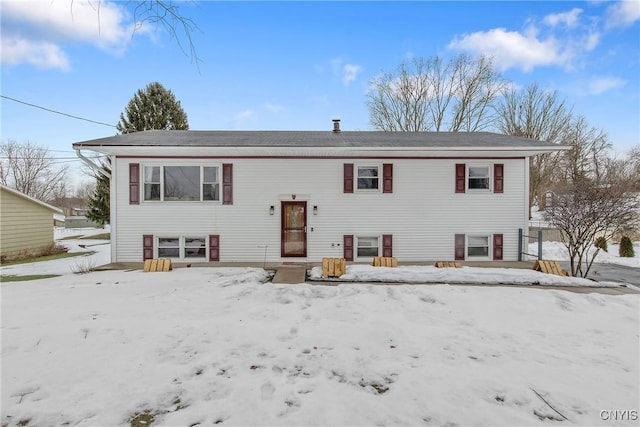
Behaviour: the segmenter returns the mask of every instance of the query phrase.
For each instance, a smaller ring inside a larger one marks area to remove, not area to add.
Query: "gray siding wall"
[[[115,176],[117,191],[114,202],[116,213],[114,254],[118,262],[142,261],[142,236],[146,234],[157,236],[194,236],[220,235],[220,262],[259,262],[265,259],[269,262],[286,261],[318,262],[324,257],[341,257],[343,253],[343,235],[368,236],[393,235],[393,255],[401,262],[416,261],[450,260],[454,258],[454,234],[504,234],[504,260],[516,260],[518,256],[518,229],[527,227],[527,206],[526,159],[461,160],[457,159],[383,159],[379,160],[335,159],[225,159],[224,163],[233,163],[233,205],[208,202],[145,202],[142,197],[139,205],[129,205],[129,162],[144,165],[221,165],[223,161],[212,159],[168,159],[116,159]],[[280,255],[281,201],[291,201],[295,195],[295,201],[308,201],[308,258],[281,259]],[[393,163],[393,193],[343,193],[343,163],[378,164]],[[455,193],[455,163],[485,164],[504,163],[504,193],[480,192]],[[275,215],[269,215],[269,208],[274,205]],[[318,206],[318,216],[312,213],[313,206]]]

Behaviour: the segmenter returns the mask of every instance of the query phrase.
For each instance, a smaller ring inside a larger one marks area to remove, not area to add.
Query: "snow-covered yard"
[[[567,418],[570,425],[638,425],[639,380],[640,296],[632,295],[611,296],[509,287],[470,287],[439,285],[276,285],[263,282],[267,274],[263,269],[187,268],[165,273],[114,271],[2,284],[2,425],[128,425],[134,415],[147,411],[155,417],[154,425],[179,426],[224,424],[237,425],[536,425]]]
[[[577,294],[556,290],[538,290],[521,287],[474,287],[400,284],[280,285],[265,283],[269,272],[256,268],[182,268],[170,272],[108,271],[77,275],[74,270],[109,263],[109,245],[99,240],[61,240],[71,251],[96,250],[94,255],[0,268],[2,274],[61,274],[53,279],[1,283],[2,323],[2,426],[77,425],[128,425],[138,413],[154,417],[153,425],[177,426],[210,425],[535,425],[565,418],[574,425],[637,425],[640,396],[640,295]],[[350,265],[344,279],[368,282],[428,282],[531,283],[587,286],[597,284],[583,279],[553,277],[529,270],[472,268],[442,269],[406,265],[395,269]],[[109,232],[105,230],[60,230],[57,238]],[[562,260],[562,252],[556,245],[545,243],[544,250]],[[310,275],[317,278],[322,272],[315,267]]]

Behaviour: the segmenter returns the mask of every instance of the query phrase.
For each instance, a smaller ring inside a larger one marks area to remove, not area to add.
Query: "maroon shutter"
[[[223,204],[233,204],[233,164],[223,164]]]
[[[220,251],[219,243],[220,239],[219,240],[219,235],[209,235],[209,260],[212,261],[219,261],[219,257]]]
[[[154,241],[153,235],[143,235],[143,260],[152,259],[153,259],[154,253],[153,243]]]
[[[354,193],[354,164],[344,164],[344,172],[343,193]]]
[[[131,204],[139,204],[140,188],[140,167],[139,163],[130,163],[129,166],[129,202]]]
[[[504,165],[502,164],[494,164],[494,193],[503,193],[504,169]]]
[[[348,261],[353,261],[354,255],[354,247],[353,249],[354,241],[354,236],[352,235],[344,235],[343,240],[344,258]]]
[[[393,164],[383,164],[383,193],[392,193],[393,191]]]
[[[466,165],[464,164],[455,164],[455,193],[465,193],[465,185]]]
[[[463,234],[455,234],[455,260],[464,260],[465,258],[465,235]]]
[[[382,236],[382,256],[385,257],[391,257],[393,256],[392,247],[392,235],[390,234],[386,234]]]
[[[502,260],[503,258],[503,234],[494,234],[493,237],[493,259],[496,260]]]

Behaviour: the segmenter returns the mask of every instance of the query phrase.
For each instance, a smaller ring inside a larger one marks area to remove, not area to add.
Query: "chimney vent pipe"
[[[333,119],[333,132],[339,132],[341,131],[340,126],[340,119]]]

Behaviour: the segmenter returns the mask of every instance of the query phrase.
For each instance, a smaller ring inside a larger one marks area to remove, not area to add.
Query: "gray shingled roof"
[[[75,149],[99,147],[134,146],[148,146],[171,147],[175,146],[194,147],[401,147],[430,148],[466,147],[475,148],[496,147],[528,148],[561,147],[556,144],[528,139],[487,132],[391,132],[369,131],[343,131],[339,132],[327,131],[173,131],[151,130],[73,143]]]

